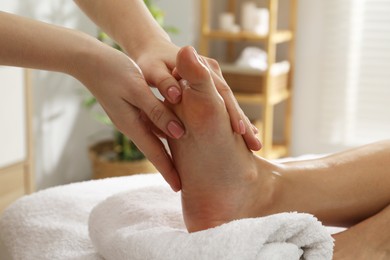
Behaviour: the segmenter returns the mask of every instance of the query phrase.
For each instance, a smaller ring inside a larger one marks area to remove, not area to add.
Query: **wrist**
[[[85,78],[89,77],[91,71],[96,71],[98,67],[104,62],[104,57],[111,48],[105,44],[94,38],[89,36],[85,35],[85,37],[81,37],[78,42],[77,46],[72,52],[69,56],[69,60],[68,65],[65,72],[70,75],[83,82]]]
[[[134,60],[138,60],[140,56],[144,55],[143,54],[148,52],[157,46],[168,44],[172,44],[171,41],[170,37],[168,35],[165,31],[157,32],[154,36],[146,35],[137,39],[136,41],[125,41],[125,44],[123,44],[123,47],[127,54]]]

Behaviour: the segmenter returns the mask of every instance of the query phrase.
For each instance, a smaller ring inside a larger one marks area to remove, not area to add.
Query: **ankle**
[[[282,165],[277,164],[264,159],[258,156],[254,155],[256,163],[257,175],[256,183],[257,187],[257,202],[256,213],[257,217],[264,216],[272,214],[277,213],[278,203],[282,193],[282,176],[285,169]]]

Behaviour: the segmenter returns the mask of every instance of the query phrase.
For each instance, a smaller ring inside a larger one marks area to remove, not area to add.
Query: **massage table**
[[[249,242],[264,237],[254,238],[249,236],[259,236],[265,228],[275,222],[278,230],[271,230],[262,243],[262,249],[265,253],[271,254],[276,242],[288,252],[293,251],[299,260],[306,253],[306,259],[331,259],[333,243],[328,231],[324,232],[321,224],[313,217],[306,214],[288,213],[258,222],[258,219],[235,221],[213,229],[190,234],[187,233],[181,217],[180,196],[172,191],[159,174],[141,174],[131,176],[93,180],[50,188],[21,198],[6,209],[0,218],[0,260],[21,259],[80,259],[87,260],[110,259],[215,259],[216,253],[209,246],[220,247],[219,255],[226,254],[222,259],[261,259],[249,254],[247,258],[232,258],[242,246],[242,256],[253,249],[245,250],[241,244],[247,238]],[[177,247],[191,255],[184,257],[183,252],[177,252],[177,257],[159,251],[174,252]],[[135,211],[139,212],[137,223],[128,220]],[[174,215],[174,223],[169,219],[162,223],[160,216]],[[306,240],[305,231],[313,239],[303,246],[298,244]],[[145,205],[155,211],[152,215],[144,209]],[[279,220],[289,218],[291,214],[294,220],[285,222]],[[287,236],[280,241],[276,241],[280,235]],[[256,224],[260,231],[252,232]],[[180,241],[171,242],[178,237],[181,237]],[[156,250],[151,248],[160,246],[161,250]],[[311,247],[312,253],[304,251]],[[284,259],[279,256],[269,259]],[[256,243],[251,247],[258,247],[260,243]],[[245,229],[248,236],[242,235]],[[219,241],[226,244],[218,245]],[[264,245],[269,247],[266,252]],[[119,223],[121,226],[113,227]],[[135,234],[133,226],[137,229]],[[162,205],[168,205],[165,209]]]

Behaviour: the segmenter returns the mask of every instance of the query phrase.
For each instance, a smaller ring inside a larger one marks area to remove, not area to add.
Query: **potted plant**
[[[157,172],[153,165],[145,157],[133,142],[115,128],[108,116],[102,111],[94,113],[95,118],[100,122],[112,126],[113,130],[113,139],[102,141],[93,145],[89,149],[89,156],[92,162],[93,178],[96,179],[109,177],[130,175],[140,173],[148,173]],[[154,4],[152,0],[143,0],[151,13],[156,20],[165,30],[174,33],[178,31],[174,28],[164,26],[164,12]],[[98,35],[98,39],[121,51],[122,51],[121,47],[110,39],[104,32],[100,31]],[[84,100],[84,105],[91,110],[96,107],[97,101],[95,97],[90,96]]]

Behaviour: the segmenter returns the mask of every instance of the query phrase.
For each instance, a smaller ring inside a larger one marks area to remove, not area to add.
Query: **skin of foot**
[[[191,47],[185,47],[177,55],[177,72],[181,78],[182,96],[181,103],[170,106],[185,126],[186,132],[180,140],[168,140],[175,166],[179,173],[182,184],[181,194],[184,220],[189,233],[214,227],[237,219],[261,216],[288,211],[308,212],[318,217],[325,225],[354,225],[346,231],[334,236],[336,240],[335,259],[374,259],[360,257],[364,255],[377,257],[376,259],[388,259],[390,245],[388,232],[390,208],[386,207],[390,202],[388,162],[390,147],[390,140],[320,159],[282,164],[274,164],[251,153],[247,148],[241,136],[234,133],[231,127],[225,105],[214,86],[206,63],[196,53]],[[357,252],[357,244],[361,250]],[[357,258],[355,253],[361,255]]]
[[[253,154],[247,147],[241,136],[234,133],[231,127],[228,114],[223,100],[216,90],[210,74],[208,64],[200,58],[192,47],[185,47],[177,54],[177,71],[181,78],[182,100],[180,104],[170,105],[172,109],[184,124],[186,132],[180,140],[169,139],[168,142],[176,168],[179,172],[182,185],[181,195],[184,220],[188,230],[192,232],[214,227],[236,219],[255,217],[265,214],[275,195],[273,182],[277,179],[278,173],[281,169],[276,165],[269,163]]]

